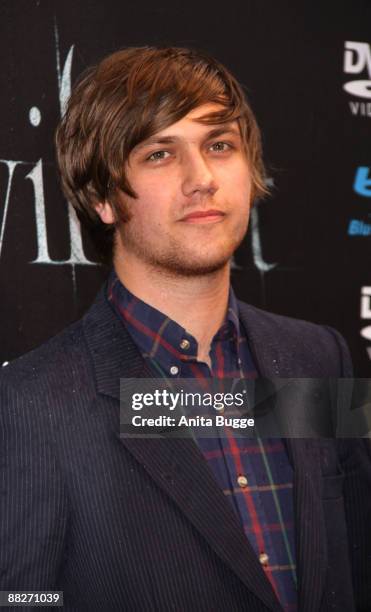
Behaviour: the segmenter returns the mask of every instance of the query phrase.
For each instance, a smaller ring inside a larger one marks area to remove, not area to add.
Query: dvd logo
[[[355,96],[363,98],[371,98],[371,52],[370,45],[366,43],[348,41],[345,42],[344,65],[344,72],[350,74],[360,74],[363,70],[367,70],[369,80],[354,80],[344,84],[344,90]]]
[[[369,320],[371,323],[371,286],[365,286],[361,288],[361,304],[360,315],[362,320]],[[371,324],[363,328],[360,332],[361,337],[367,340],[371,341]],[[366,349],[370,359],[371,359],[371,346]]]
[[[360,75],[363,71],[369,79],[358,79],[349,81],[343,85],[343,89],[350,95],[367,100],[371,100],[371,49],[368,43],[349,41],[345,41],[344,62],[343,66],[345,74]],[[371,102],[357,101],[350,101],[349,104],[352,115],[359,115],[371,117]]]

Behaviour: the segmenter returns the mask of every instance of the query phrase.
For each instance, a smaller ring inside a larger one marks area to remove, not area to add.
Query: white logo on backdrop
[[[371,48],[368,43],[352,41],[346,41],[345,44],[343,69],[345,74],[363,76],[363,78],[350,80],[343,85],[343,89],[352,96],[361,100],[357,101],[353,100],[349,102],[350,109],[353,115],[371,116],[371,102],[364,102],[364,100],[371,100]]]
[[[361,288],[361,297],[360,312],[361,320],[365,322],[368,321],[369,324],[364,327],[360,332],[361,337],[371,342],[371,286],[365,286]],[[366,348],[369,357],[371,360],[371,346]]]
[[[31,263],[36,264],[61,265],[71,265],[74,288],[76,291],[75,280],[75,268],[76,264],[85,265],[96,265],[96,262],[91,261],[85,256],[81,235],[79,222],[71,205],[68,205],[69,239],[70,254],[67,260],[55,260],[51,258],[48,246],[43,174],[43,160],[39,159],[36,163],[22,160],[10,160],[0,159],[0,163],[5,164],[8,174],[2,218],[0,222],[0,258],[2,252],[12,190],[14,183],[14,174],[17,166],[31,167],[25,178],[31,181],[33,187],[36,228],[37,256]],[[74,45],[70,48],[62,68],[57,25],[55,26],[56,72],[60,113],[62,117],[71,89],[71,73]],[[43,119],[39,108],[33,106],[29,111],[29,121],[34,128],[38,127]]]

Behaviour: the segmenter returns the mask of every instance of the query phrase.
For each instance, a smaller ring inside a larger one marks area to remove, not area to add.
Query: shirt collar
[[[130,292],[120,281],[115,271],[113,269],[108,280],[107,297],[116,312],[124,322],[130,334],[143,355],[163,362],[176,359],[185,361],[197,358],[198,347],[195,338],[190,334],[179,324],[157,309],[141,300]],[[237,342],[240,336],[240,326],[237,300],[232,288],[230,287],[227,312],[225,320],[211,342],[230,337]],[[189,345],[186,350],[182,349],[183,341],[188,341]]]

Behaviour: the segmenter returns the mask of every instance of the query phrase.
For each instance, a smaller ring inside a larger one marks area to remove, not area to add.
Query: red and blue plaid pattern
[[[267,439],[239,437],[232,428],[226,427],[222,436],[216,438],[204,437],[196,440],[218,483],[240,519],[245,533],[257,555],[284,610],[290,612],[297,610],[293,496],[293,471],[289,462],[284,442],[280,439]],[[210,353],[211,361],[211,371],[207,364],[197,361],[197,342],[185,329],[162,313],[134,296],[122,284],[113,272],[108,282],[108,297],[117,313],[125,322],[126,328],[145,359],[150,363],[155,375],[168,377],[227,378],[256,378],[258,374],[253,362],[245,333],[239,321],[237,300],[231,288],[228,309],[224,323],[212,341]]]

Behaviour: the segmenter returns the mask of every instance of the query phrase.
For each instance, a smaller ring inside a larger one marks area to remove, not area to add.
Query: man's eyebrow
[[[133,151],[136,152],[142,149],[142,148],[150,146],[156,144],[170,144],[175,142],[179,139],[175,136],[162,136],[164,137],[154,135],[154,136],[149,138],[146,140],[139,143],[134,147]]]
[[[179,136],[174,135],[162,136],[158,136],[154,135],[146,140],[139,143],[134,147],[133,152],[137,152],[144,148],[154,145],[172,144],[180,140]],[[226,134],[231,134],[240,137],[240,133],[239,129],[230,125],[225,125],[212,129],[203,135],[202,140],[206,141],[219,136]]]
[[[238,136],[241,136],[239,128],[231,125],[226,125],[218,127],[217,127],[209,131],[205,136],[205,140],[211,139],[226,134],[230,134]]]

